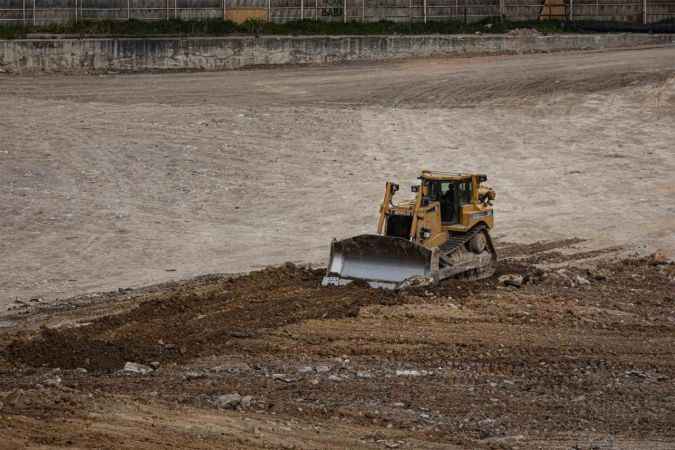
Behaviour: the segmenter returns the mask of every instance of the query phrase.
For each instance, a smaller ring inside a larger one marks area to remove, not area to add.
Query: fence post
[[[314,17],[315,21],[318,21],[318,0],[315,0]]]
[[[427,0],[424,0],[423,4],[424,12],[424,22],[426,25],[427,21]]]
[[[228,0],[222,0],[223,19],[223,21],[225,21],[227,16],[226,15],[226,1]],[[268,2],[269,4],[269,1]]]
[[[300,0],[300,19],[303,20],[304,20],[304,0]]]
[[[347,0],[344,0],[343,3],[343,23],[347,23]]]
[[[78,21],[78,0],[75,0],[75,23],[79,22]]]
[[[22,6],[23,12],[22,10],[23,17],[22,15],[23,19],[22,22],[25,27],[26,23],[26,0],[23,0]]]
[[[127,21],[131,20],[130,19],[130,0],[127,0]]]
[[[503,19],[505,16],[505,0],[500,0],[499,3],[499,14],[501,19]]]
[[[568,0],[570,1],[569,12],[569,21],[572,22],[574,21],[574,0]]]
[[[33,0],[32,17],[33,15],[33,26],[37,25],[36,24],[36,18],[35,14],[36,4],[36,0]]]
[[[267,0],[267,16],[268,22],[272,22],[271,15],[271,0]],[[224,0],[223,0],[224,2],[226,1]]]
[[[366,8],[365,4],[366,0],[362,0],[362,23],[365,22],[365,12]]]
[[[648,13],[647,8],[648,10],[648,4],[647,0],[643,0],[643,24],[646,25],[648,24]]]

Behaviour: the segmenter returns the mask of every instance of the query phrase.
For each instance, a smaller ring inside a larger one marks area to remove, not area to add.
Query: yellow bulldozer
[[[415,199],[393,204],[393,197],[399,189],[399,184],[387,182],[377,227],[377,234],[364,234],[331,243],[330,257],[326,275],[322,280],[323,285],[344,285],[357,280],[366,281],[370,286],[394,289],[423,284],[432,284],[448,278],[479,279],[491,276],[494,272],[497,257],[489,231],[494,227],[494,213],[492,205],[496,192],[485,184],[487,177],[481,174],[453,174],[423,170],[419,177],[419,183],[411,187]]]

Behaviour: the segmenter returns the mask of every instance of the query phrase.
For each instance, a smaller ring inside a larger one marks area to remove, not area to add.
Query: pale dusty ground
[[[412,61],[395,63],[190,74],[113,75],[94,77],[0,77],[0,309],[14,300],[38,296],[53,299],[94,291],[137,286],[212,272],[237,272],[286,261],[324,263],[330,239],[373,230],[385,179],[413,180],[420,168],[484,171],[497,191],[497,240],[523,242],[577,237],[590,239],[585,245],[595,248],[619,245],[645,252],[661,248],[673,256],[675,242],[675,47],[611,52]]]

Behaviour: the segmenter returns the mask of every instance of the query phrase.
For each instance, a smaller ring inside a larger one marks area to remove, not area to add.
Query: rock
[[[249,395],[247,395],[241,398],[241,402],[240,404],[242,408],[250,408],[253,402],[253,397]]]
[[[400,288],[402,289],[414,287],[424,287],[432,285],[434,281],[432,277],[416,276],[408,279],[401,283]]]
[[[589,285],[591,284],[589,280],[579,275],[578,274],[575,278],[575,281],[580,285]]]
[[[402,402],[394,402],[396,403],[392,403],[393,408],[394,407],[401,408],[405,407],[405,404]]]
[[[160,362],[156,361],[154,361],[150,363],[150,365],[151,367],[156,370],[157,369],[160,367]]]
[[[43,382],[45,385],[52,386],[56,386],[60,385],[62,381],[61,377],[59,377],[58,375],[53,377],[45,379]]]
[[[236,409],[240,405],[242,401],[242,397],[237,393],[232,394],[221,395],[215,398],[213,402],[214,405],[222,409]]]
[[[519,288],[523,285],[524,281],[524,276],[517,274],[506,274],[498,277],[498,282],[502,285],[507,286],[511,286]]]
[[[189,380],[205,378],[208,376],[204,373],[199,371],[189,371],[183,375],[183,379],[189,381]]]
[[[343,378],[337,375],[333,374],[328,377],[328,380],[336,382],[340,382],[343,381]]]
[[[290,383],[296,381],[295,379],[289,377],[284,374],[273,374],[272,377],[273,380],[278,381],[282,381],[286,383]]]
[[[637,369],[631,369],[633,370],[629,370],[625,371],[626,376],[630,376],[642,378],[647,378],[648,376],[644,371]]]
[[[88,373],[87,369],[85,368],[80,367],[75,369],[75,372],[80,374],[84,374]]]
[[[366,371],[357,371],[356,376],[357,378],[364,379],[372,378],[372,374],[370,372]]]
[[[402,370],[396,370],[395,374],[398,376],[413,376],[413,377],[425,375],[426,373],[425,371],[421,371],[409,369],[404,369]]]
[[[9,394],[5,399],[6,404],[12,407],[16,408],[23,407],[25,402],[25,392],[21,389],[17,389],[10,392]]]
[[[237,373],[251,370],[251,368],[248,364],[241,362],[230,362],[223,364],[219,365],[209,369],[214,372],[220,372]]]
[[[123,372],[130,373],[140,374],[144,375],[152,372],[153,371],[152,367],[145,365],[137,363],[131,362],[126,362],[122,370]]]
[[[331,367],[327,365],[317,365],[315,369],[317,373],[325,373],[330,371],[331,369]]]
[[[298,373],[302,374],[313,373],[314,371],[313,367],[309,366],[304,366],[297,369]]]
[[[587,275],[593,279],[597,281],[604,281],[608,279],[610,274],[606,271],[602,269],[598,268],[587,269]]]

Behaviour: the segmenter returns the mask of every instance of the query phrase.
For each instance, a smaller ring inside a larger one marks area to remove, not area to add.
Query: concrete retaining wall
[[[674,45],[675,35],[638,34],[538,35],[527,34],[523,36],[503,35],[437,35],[415,36],[329,36],[295,37],[280,36],[204,38],[119,38],[0,40],[0,70],[13,73],[57,72],[80,73],[103,71],[199,70],[226,70],[261,65],[328,63],[351,61],[366,61],[418,57],[545,52],[658,45]]]

